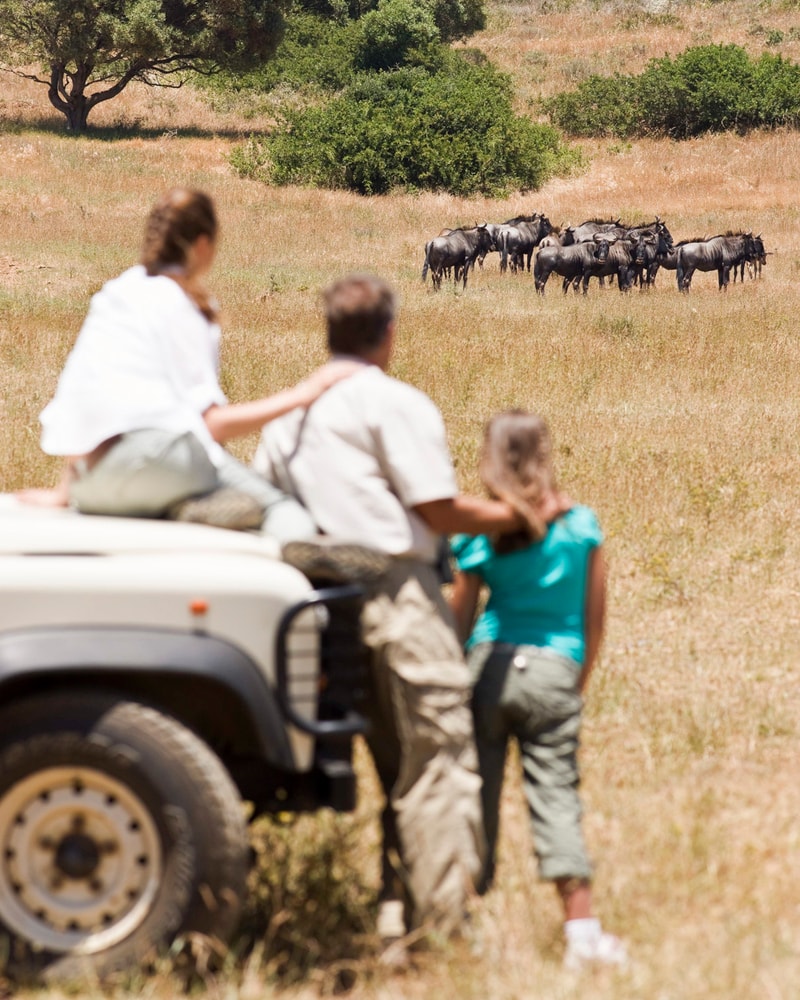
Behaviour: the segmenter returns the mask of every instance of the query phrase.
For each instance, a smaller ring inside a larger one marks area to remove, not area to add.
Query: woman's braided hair
[[[543,538],[547,532],[548,525],[541,513],[541,503],[545,496],[557,488],[552,467],[552,446],[548,427],[543,418],[523,410],[515,409],[496,414],[486,426],[480,468],[481,479],[492,496],[508,503],[525,521],[526,527],[523,532],[501,537],[496,544],[497,551],[510,551]]]
[[[218,226],[214,205],[210,197],[202,191],[183,188],[174,188],[161,198],[148,215],[140,259],[149,276],[165,274],[177,282],[209,321],[216,321],[218,310],[209,292],[190,268],[189,249],[197,238],[204,235],[216,241]]]

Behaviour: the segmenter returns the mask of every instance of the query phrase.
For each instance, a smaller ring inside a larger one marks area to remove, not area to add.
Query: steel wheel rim
[[[102,771],[85,767],[56,767],[37,771],[18,782],[0,799],[0,919],[8,930],[39,948],[60,953],[93,954],[109,948],[136,931],[151,910],[161,881],[163,862],[161,840],[148,808],[125,784]]]

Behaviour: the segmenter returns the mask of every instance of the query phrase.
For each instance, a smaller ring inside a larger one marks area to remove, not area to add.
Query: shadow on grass
[[[201,139],[219,138],[237,140],[244,140],[255,131],[260,131],[256,127],[244,128],[224,127],[211,129],[192,126],[187,127],[147,126],[134,122],[126,122],[105,126],[89,126],[86,130],[78,132],[69,130],[63,117],[51,116],[38,118],[30,115],[4,115],[0,109],[0,133],[38,133],[99,142],[111,142],[136,139],[158,139],[167,136],[172,138]]]

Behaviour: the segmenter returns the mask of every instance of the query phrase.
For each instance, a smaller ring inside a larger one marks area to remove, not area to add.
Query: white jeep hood
[[[105,555],[156,552],[162,555],[172,552],[251,554],[258,557],[280,559],[280,548],[276,539],[249,533],[200,525],[141,518],[108,517],[95,515],[83,515],[67,508],[45,508],[23,503],[11,494],[0,494],[0,555],[90,554]]]

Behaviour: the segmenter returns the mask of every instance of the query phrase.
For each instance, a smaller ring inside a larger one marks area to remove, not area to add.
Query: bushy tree
[[[14,52],[15,64],[1,67],[47,86],[50,103],[66,117],[69,129],[85,130],[89,113],[100,103],[116,97],[133,79],[152,85],[178,85],[183,71],[211,72],[223,66],[237,71],[272,56],[281,37],[284,23],[277,0],[69,0],[0,0],[0,45],[4,53]],[[13,67],[34,61],[44,66],[41,74],[29,73]]]
[[[359,22],[347,20],[342,22],[310,12],[295,10],[287,16],[284,36],[273,58],[244,74],[220,73],[206,82],[213,88],[225,91],[230,90],[268,92],[279,86],[298,92],[306,92],[315,96],[321,92],[336,92],[352,82],[357,72],[355,64],[356,51],[361,39]]]
[[[677,56],[651,60],[638,76],[591,77],[574,90],[557,95],[545,105],[553,123],[571,134],[585,136],[617,135],[622,137],[652,135],[683,139],[706,133],[800,124],[800,66],[766,52],[754,60],[740,46],[729,44],[692,47]]]
[[[349,189],[365,194],[380,194],[396,189],[434,189],[465,195],[480,192],[494,196],[513,190],[535,189],[556,172],[575,162],[574,155],[563,147],[555,130],[513,114],[510,81],[491,66],[474,66],[453,54],[446,72],[432,74],[418,67],[366,76],[325,105],[288,113],[284,127],[267,137],[253,140],[235,153],[234,162],[241,173],[279,184],[302,184]]]
[[[667,58],[652,60],[638,80],[643,119],[647,121],[652,131],[677,138],[686,138],[712,131],[722,131],[752,127],[754,115],[753,64],[745,50],[735,44],[693,47],[671,59]]]
[[[424,4],[429,10],[439,31],[442,42],[448,42],[465,38],[484,28],[486,23],[484,0],[424,0]],[[333,18],[342,22],[359,19],[380,5],[380,0],[302,0],[302,8],[321,16]]]
[[[464,39],[486,27],[486,20],[483,0],[430,0],[433,12],[434,19],[443,41],[447,42]]]
[[[360,22],[360,37],[355,54],[356,65],[361,69],[372,70],[382,70],[399,67],[412,60],[415,53],[424,53],[433,45],[440,42],[440,35],[429,4],[424,0],[380,0],[378,7],[364,15]]]

